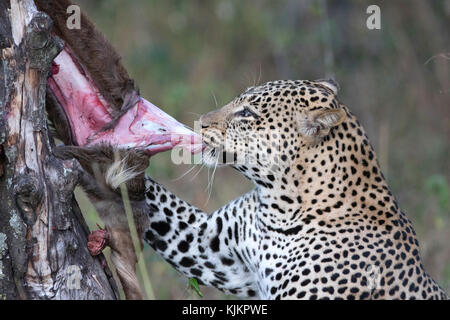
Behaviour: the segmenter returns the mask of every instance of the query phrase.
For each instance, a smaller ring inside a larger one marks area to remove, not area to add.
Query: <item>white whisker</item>
[[[193,112],[187,112],[187,113],[198,116],[199,118],[201,115],[201,114]]]
[[[211,93],[213,97],[215,102],[216,108],[218,107],[218,103],[215,95],[213,91],[211,91]]]
[[[211,167],[208,167],[207,178],[208,178],[208,182],[206,188],[205,187],[204,191],[205,193],[208,189],[210,182],[210,175]]]
[[[260,62],[259,69],[259,75],[256,85],[259,85],[260,83],[262,71],[261,63]]]
[[[183,178],[191,172],[196,168],[197,164],[195,164],[184,173],[180,176],[172,180],[173,181],[177,181]]]
[[[185,124],[183,124],[184,127],[191,130],[192,131],[194,131],[193,128]]]
[[[205,166],[205,164],[202,164],[200,168],[190,180],[190,181],[194,180]]]
[[[208,189],[208,197],[206,202],[205,205],[209,202],[211,196],[213,184],[214,182],[215,173],[218,166],[218,165],[220,154],[217,154],[215,163],[213,171],[211,176],[211,180],[209,182],[207,187]]]

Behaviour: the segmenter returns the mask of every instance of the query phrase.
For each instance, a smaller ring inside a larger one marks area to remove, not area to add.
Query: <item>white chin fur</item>
[[[112,165],[108,168],[105,174],[105,182],[109,185],[114,189],[118,188],[121,184],[126,182],[132,179],[140,173],[136,171],[134,167],[130,168],[126,168],[124,159],[121,160],[114,161]]]

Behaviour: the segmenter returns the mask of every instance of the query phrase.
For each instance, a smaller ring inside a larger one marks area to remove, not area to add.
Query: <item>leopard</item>
[[[122,228],[126,223],[119,185],[124,182],[129,191],[130,202],[141,238],[178,272],[189,278],[195,278],[199,284],[216,288],[227,294],[248,299],[295,299],[322,300],[449,299],[448,295],[425,270],[416,234],[411,221],[401,209],[386,180],[365,130],[355,115],[338,99],[339,85],[334,79],[313,80],[279,80],[248,88],[225,106],[200,116],[198,130],[205,146],[201,156],[203,164],[214,168],[230,166],[252,181],[255,188],[211,213],[205,212],[183,200],[152,179],[146,168],[148,164],[147,157],[136,150],[116,150],[119,156],[114,155],[110,145],[97,149],[69,146],[58,152],[77,158],[87,173],[80,182],[109,225]],[[96,167],[98,181],[94,183],[92,162],[100,163]]]
[[[249,88],[222,108],[200,116],[201,132],[206,147],[202,159],[208,166],[230,165],[254,183],[254,189],[210,214],[206,213],[182,200],[146,175],[145,182],[149,224],[143,235],[144,240],[178,271],[204,285],[214,287],[226,293],[246,298],[263,299],[448,299],[448,295],[425,270],[419,251],[419,244],[412,223],[400,208],[383,175],[374,150],[361,124],[353,113],[338,100],[339,85],[332,79],[319,80],[280,80]]]

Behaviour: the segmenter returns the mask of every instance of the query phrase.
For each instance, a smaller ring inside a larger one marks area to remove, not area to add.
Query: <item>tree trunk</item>
[[[53,140],[49,139],[45,109],[46,80],[52,60],[62,48],[61,42],[50,34],[51,20],[46,14],[37,10],[32,0],[0,0],[0,46],[2,61],[0,93],[0,299],[115,299],[119,297],[114,281],[108,268],[102,266],[101,259],[91,257],[86,245],[88,230],[73,194],[79,171],[76,160],[63,161],[52,155]]]

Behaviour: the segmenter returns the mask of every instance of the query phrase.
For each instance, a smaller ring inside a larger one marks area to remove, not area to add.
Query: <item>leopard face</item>
[[[340,108],[336,96],[338,88],[337,84],[331,80],[304,81],[280,80],[249,88],[235,99],[220,109],[207,113],[200,118],[203,138],[208,147],[205,152],[203,159],[206,164],[212,166],[226,164],[232,165],[246,176],[258,184],[268,187],[276,178],[285,174],[307,150],[309,146],[316,144],[329,133],[331,128],[341,123],[346,118],[346,113]]]

